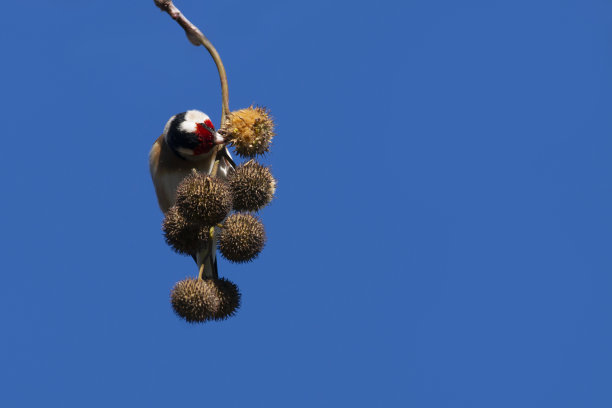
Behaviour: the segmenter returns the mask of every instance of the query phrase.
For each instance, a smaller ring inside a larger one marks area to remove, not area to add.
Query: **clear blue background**
[[[278,198],[262,214],[270,241],[257,262],[244,266],[220,262],[221,274],[240,285],[244,301],[238,315],[225,322],[191,326],[174,316],[167,297],[174,282],[197,273],[191,260],[170,252],[160,232],[161,218],[148,172],[147,152],[171,115],[194,107],[206,111],[219,123],[220,92],[214,64],[203,49],[190,46],[181,29],[151,1],[31,1],[4,3],[0,24],[2,63],[0,67],[2,134],[2,284],[0,288],[0,407],[149,407],[192,406],[259,407],[612,407],[612,2],[600,0],[428,1],[178,1],[178,6],[210,37],[222,55],[229,74],[231,109],[240,109],[253,103],[267,105],[277,119],[278,135],[267,159],[279,181]]]

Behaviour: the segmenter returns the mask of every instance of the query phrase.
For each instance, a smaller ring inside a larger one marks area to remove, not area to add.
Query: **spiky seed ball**
[[[234,315],[236,311],[240,306],[241,295],[237,286],[232,282],[223,278],[203,281],[208,285],[212,294],[213,292],[218,302],[213,302],[216,306],[213,311],[213,318],[216,320],[224,320]]]
[[[209,228],[200,224],[189,223],[178,211],[176,206],[172,206],[167,212],[164,220],[162,224],[162,228],[166,243],[176,252],[180,254],[190,255],[196,253],[207,244],[209,237]]]
[[[266,240],[264,227],[261,221],[257,218],[250,214],[235,213],[231,215],[224,221],[220,236],[218,245],[221,253],[227,260],[237,263],[242,263],[251,261],[256,258],[263,248]]]
[[[269,169],[252,160],[237,167],[231,174],[229,180],[229,185],[232,192],[233,200],[233,208],[237,211],[256,211],[266,206],[273,199],[276,188],[276,182]]]
[[[207,286],[200,280],[192,278],[188,278],[184,280],[177,282],[172,290],[170,295],[172,307],[177,315],[183,318],[188,322],[203,322],[212,319],[213,313],[210,306],[215,307],[215,302],[216,298],[210,294]]]
[[[270,114],[269,110],[263,107],[252,107],[232,112],[228,116],[224,127],[226,131],[225,137],[229,144],[234,147],[237,154],[242,157],[252,157],[263,154],[269,151],[270,144],[274,134],[274,122]]]
[[[202,322],[209,320],[221,320],[233,316],[240,305],[240,294],[236,285],[230,281],[222,278],[220,279],[200,280],[192,278],[188,278],[182,281],[177,282],[171,292],[170,298],[172,306],[176,314],[191,323]]]
[[[176,205],[180,214],[190,222],[195,223],[203,224],[211,226],[221,222],[231,210],[232,206],[232,202],[231,193],[227,184],[217,178],[208,176],[197,172],[194,172],[183,180],[177,189]]]

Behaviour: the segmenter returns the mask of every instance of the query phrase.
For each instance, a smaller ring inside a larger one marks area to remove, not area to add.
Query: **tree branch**
[[[209,52],[217,67],[221,83],[222,97],[222,115],[220,127],[224,125],[226,118],[229,113],[229,96],[227,78],[226,72],[218,52],[212,44],[196,26],[187,19],[173,3],[172,0],[154,0],[155,4],[163,11],[169,14],[171,18],[175,20],[184,30],[189,41],[196,46],[203,45]]]

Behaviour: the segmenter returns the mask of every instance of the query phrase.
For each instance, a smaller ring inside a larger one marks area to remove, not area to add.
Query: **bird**
[[[168,120],[162,133],[153,144],[149,154],[149,167],[159,206],[164,215],[175,203],[177,188],[183,179],[195,170],[206,175],[210,174],[213,168],[215,160],[219,160],[217,178],[226,179],[236,166],[225,144],[225,140],[221,134],[215,130],[214,126],[209,116],[199,110],[189,110],[173,116]],[[204,267],[204,273],[207,278],[217,278],[218,274],[215,250],[215,240],[213,237],[212,250],[205,248],[197,253],[191,254],[199,267]]]

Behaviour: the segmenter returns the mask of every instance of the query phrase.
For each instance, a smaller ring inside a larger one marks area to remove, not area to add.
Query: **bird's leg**
[[[207,241],[206,247],[201,250],[202,251],[198,253],[198,260],[197,258],[199,271],[198,278],[198,280],[202,280],[206,279],[210,277],[212,277],[207,275],[212,275],[212,271],[206,271],[205,268],[206,258],[209,256],[210,252],[210,246],[208,242]]]
[[[203,280],[204,274],[204,263],[202,263],[199,268],[199,271],[198,280]]]
[[[214,164],[210,174],[211,177],[215,177],[218,171],[219,166],[220,162],[220,161],[215,158]]]

